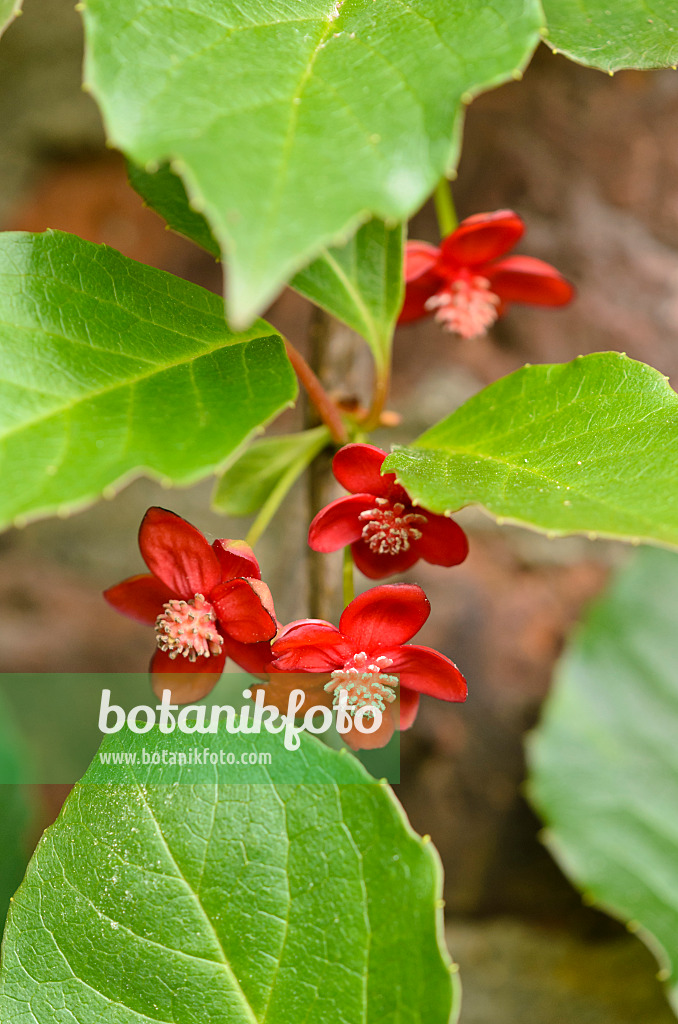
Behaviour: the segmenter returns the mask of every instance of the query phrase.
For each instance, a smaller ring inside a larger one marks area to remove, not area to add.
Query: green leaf
[[[543,0],[548,28],[546,40],[553,49],[582,64],[611,72],[626,68],[640,69],[670,67],[678,63],[678,9],[675,0],[653,0],[650,5],[641,0],[585,0]]]
[[[480,504],[500,522],[508,520],[556,535],[582,532],[625,540],[678,545],[678,397],[660,372],[617,353],[596,353],[565,364],[528,366],[500,380],[471,398],[457,411],[422,435],[410,448],[400,448],[385,461],[384,470],[394,471],[415,500],[433,512],[449,512],[471,504]]]
[[[678,734],[677,622],[678,594],[678,557],[672,553],[646,549],[638,552],[601,601],[594,607],[558,667],[555,684],[540,725],[528,744],[531,766],[530,797],[547,823],[546,842],[561,866],[588,898],[631,925],[661,962],[674,1010],[678,1013],[678,769],[676,738]]]
[[[245,334],[235,335],[225,326],[220,299],[202,288],[125,258],[115,251],[66,234],[49,232],[43,235],[8,233],[0,237],[0,523],[70,510],[85,504],[113,486],[143,472],[175,484],[187,484],[220,468],[253,434],[294,399],[297,385],[281,340],[270,325],[259,321]]]
[[[440,946],[440,869],[432,847],[413,833],[388,787],[373,783],[356,761],[307,737],[303,749],[310,776],[323,782],[295,785],[254,784],[146,785],[128,769],[129,783],[102,785],[107,770],[95,765],[72,793],[57,823],[44,835],[11,910],[4,942],[0,997],[0,1019],[18,1024],[54,1024],[55,1015],[85,1024],[203,1023],[221,1021],[231,1024],[325,1024],[336,1021],[371,1024],[446,1024],[459,999],[448,959]],[[254,751],[252,737],[216,735],[199,740],[218,753],[226,742],[236,758]],[[130,749],[152,753],[168,747],[168,736],[155,732],[129,738]],[[275,764],[286,756],[278,736]]]
[[[402,225],[387,226],[382,220],[371,219],[345,245],[322,250],[322,254],[309,266],[296,275],[290,284],[299,292],[360,334],[369,344],[379,369],[389,364],[392,337],[403,296],[403,255],[404,229]],[[181,179],[166,165],[151,173],[128,161],[129,182],[150,207],[163,217],[172,229],[195,242],[216,257],[220,257],[220,250],[205,218],[191,207]]]
[[[0,36],[4,32],[9,25],[21,12],[22,0],[0,0]]]
[[[191,207],[182,180],[166,165],[161,166],[157,171],[149,172],[128,160],[127,170],[130,183],[135,190],[144,200],[147,205],[165,219],[170,228],[179,234],[193,241],[218,259],[221,255],[219,244],[215,239],[205,218]]]
[[[25,751],[17,740],[17,732],[11,709],[7,704],[2,693],[0,693],[0,777],[4,781],[0,785],[0,926],[4,926],[4,922],[11,898],[21,881],[26,867],[29,842],[26,832],[32,810],[27,789],[24,784],[28,781],[25,765],[28,759]]]
[[[281,435],[255,441],[233,465],[229,467],[219,481],[212,500],[213,507],[227,516],[247,516],[256,512],[269,501],[275,499],[276,509],[298,477],[328,443],[330,434],[326,427],[320,426],[314,429],[290,435]]]
[[[373,219],[359,229],[352,239],[344,245],[323,250],[322,255],[292,280],[291,286],[362,336],[369,344],[378,368],[382,370],[389,365],[393,333],[403,298],[403,260],[404,226],[399,224],[389,227],[381,220]]]
[[[476,94],[520,74],[538,42],[543,18],[539,0],[411,0],[407,5],[393,0],[376,5],[370,0],[253,0],[245,6],[238,0],[185,0],[180,9],[161,0],[87,0],[83,14],[86,33],[86,84],[100,104],[111,143],[149,170],[166,160],[182,178],[196,209],[204,213],[229,262],[228,293],[230,322],[243,326],[274,297],[280,286],[329,245],[339,245],[370,215],[401,222],[418,208],[457,159],[462,106]]]

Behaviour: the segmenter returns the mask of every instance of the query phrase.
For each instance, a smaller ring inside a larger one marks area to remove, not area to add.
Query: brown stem
[[[363,425],[363,429],[367,432],[374,430],[380,425],[381,416],[383,412],[390,389],[390,367],[378,368],[374,389],[372,404],[368,415]]]
[[[338,444],[345,444],[348,438],[347,431],[338,407],[327,393],[314,371],[305,359],[289,340],[285,339],[286,352],[298,378],[321,419],[328,428],[334,441]]]

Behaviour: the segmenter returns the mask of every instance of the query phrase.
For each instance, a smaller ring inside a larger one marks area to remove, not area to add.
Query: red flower
[[[378,586],[359,596],[346,607],[340,619],[339,629],[322,620],[300,620],[285,627],[272,645],[277,672],[322,673],[325,679],[324,690],[331,694],[336,707],[340,690],[347,690],[349,711],[354,714],[361,706],[378,706],[383,716],[381,725],[375,733],[363,734],[354,728],[344,737],[353,748],[383,746],[388,742],[395,728],[408,729],[417,715],[420,694],[426,694],[448,701],[465,701],[467,690],[465,680],[452,661],[433,649],[407,643],[420,629],[430,614],[430,606],[424,591],[417,585],[398,584]]]
[[[522,237],[525,226],[520,217],[509,209],[469,216],[437,247],[419,241],[407,242],[405,261],[405,299],[398,323],[407,323],[432,314],[447,329],[467,339],[482,336],[513,301],[546,306],[566,305],[574,296],[574,288],[555,268],[540,260],[526,256],[503,257]]]
[[[371,444],[349,444],[338,451],[333,460],[333,471],[336,478],[352,495],[333,501],[317,514],[310,525],[308,542],[312,549],[321,552],[330,552],[350,544],[355,564],[369,578],[378,579],[404,571],[421,559],[435,565],[450,566],[462,563],[468,552],[467,539],[462,529],[449,517],[434,514],[419,506],[415,507],[405,489],[397,483],[394,474],[381,475],[381,468],[387,453]]]
[[[165,687],[172,690],[173,699],[183,703],[204,696],[218,681],[231,650],[239,654],[241,647],[269,640],[276,634],[277,627],[270,590],[260,579],[260,569],[251,548],[242,541],[216,540],[211,546],[202,533],[178,515],[154,506],[145,513],[139,532],[139,547],[150,572],[129,578],[105,591],[103,596],[117,610],[141,622],[155,626],[157,647],[151,665],[154,689],[159,694]],[[176,679],[177,672],[185,674],[181,680]]]

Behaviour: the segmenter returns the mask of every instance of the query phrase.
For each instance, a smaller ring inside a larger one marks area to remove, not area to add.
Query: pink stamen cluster
[[[396,697],[395,689],[399,681],[398,676],[386,674],[383,670],[391,666],[394,662],[391,658],[380,656],[371,661],[364,651],[352,656],[345,664],[343,668],[332,672],[331,679],[324,687],[325,691],[334,693],[333,705],[338,706],[341,691],[345,690],[347,694],[346,709],[352,716],[361,708],[365,707],[369,709],[376,708],[383,712],[388,704],[392,703]],[[373,710],[368,710],[365,714],[366,718],[373,717]]]
[[[424,303],[427,310],[436,310],[435,318],[446,330],[456,333],[467,340],[486,335],[488,328],[498,319],[500,299],[491,289],[489,280],[481,275],[457,278],[444,290],[433,295]]]
[[[217,656],[221,654],[223,641],[222,637],[213,627],[216,617],[213,607],[201,594],[196,594],[193,600],[187,601],[173,599],[164,604],[162,613],[156,620],[156,638],[158,647],[169,654],[171,660],[181,655],[193,663],[200,657]]]
[[[359,515],[359,519],[365,522],[362,532],[362,537],[367,543],[372,551],[379,554],[397,554],[402,550],[409,551],[411,540],[419,540],[423,533],[414,524],[424,525],[427,521],[426,516],[416,513],[408,513],[404,515],[405,506],[398,502],[392,504],[387,498],[376,497],[377,507],[364,511]]]

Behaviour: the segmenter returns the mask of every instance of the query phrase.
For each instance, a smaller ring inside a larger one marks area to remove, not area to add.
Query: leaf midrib
[[[159,822],[146,798],[143,785],[137,782],[136,784],[141,800],[147,811],[148,815],[154,826],[169,861],[174,868],[178,877],[184,884],[188,893],[193,897],[197,908],[209,932],[213,937],[220,952],[220,959],[214,963],[222,966],[235,994],[240,998],[245,1017],[249,1024],[260,1024],[227,958],[223,944],[214,924],[207,913],[197,892],[193,890],[174,855],[163,833]]]
[[[118,390],[130,389],[142,382],[180,367],[193,364],[199,360],[225,348],[237,348],[242,345],[247,345],[252,342],[269,338],[273,340],[279,339],[278,335],[258,334],[244,337],[241,341],[220,342],[210,343],[202,352],[191,354],[183,358],[166,363],[154,364],[153,370],[147,373],[141,373],[122,381],[118,380],[110,385],[77,397],[23,422],[8,430],[0,433],[0,443],[5,441],[15,434],[30,430],[39,423],[69,412],[81,404],[96,400],[104,395],[113,393]],[[20,387],[7,381],[10,387]],[[69,344],[68,339],[64,338],[64,343]]]

